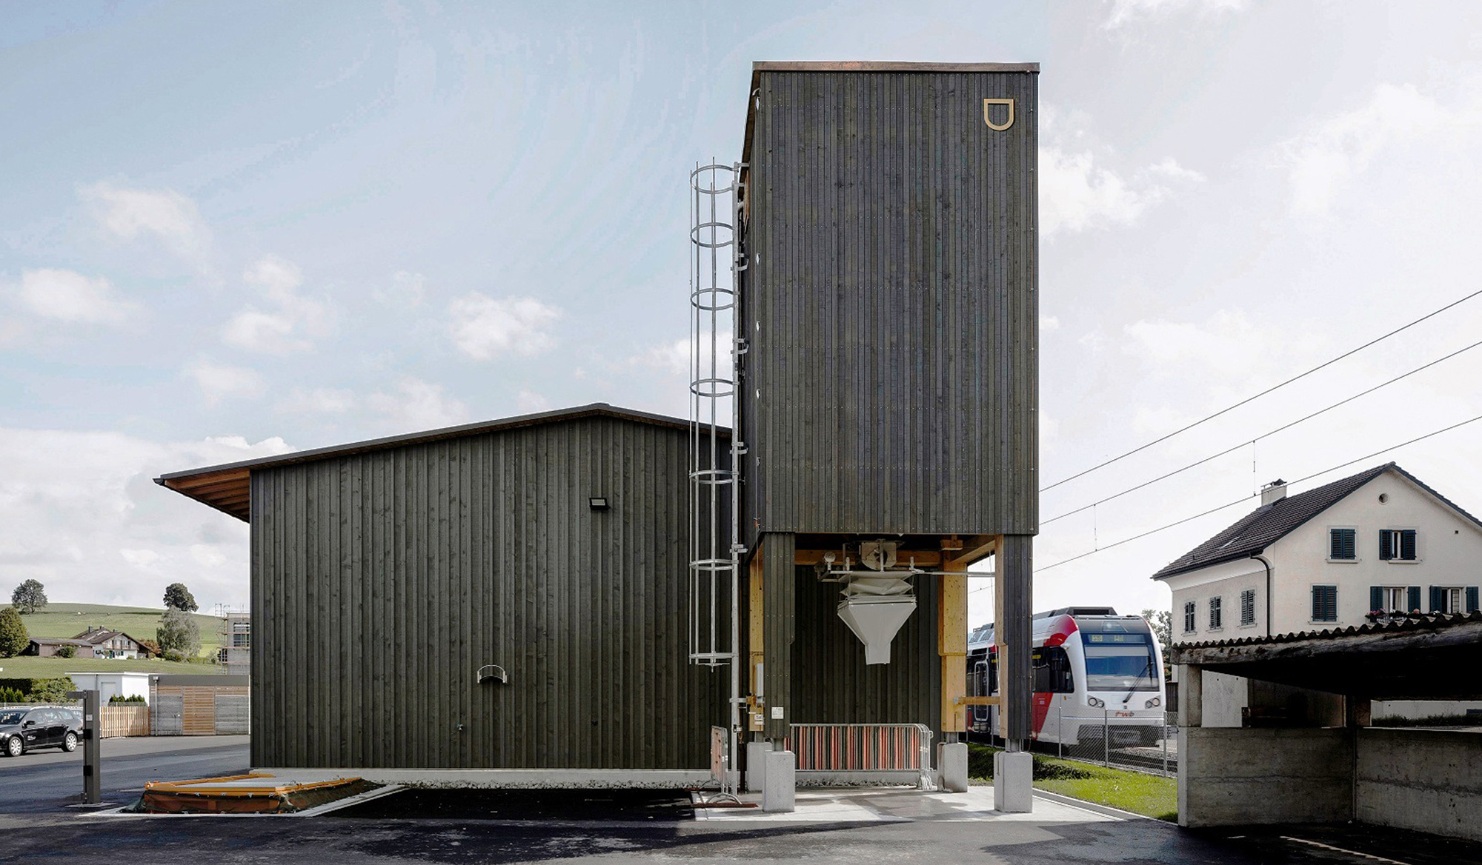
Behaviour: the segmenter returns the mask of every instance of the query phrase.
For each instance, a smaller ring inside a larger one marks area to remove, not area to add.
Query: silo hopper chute
[[[861,545],[861,562],[879,573],[850,572],[844,581],[843,598],[838,604],[837,614],[864,645],[867,665],[890,663],[890,643],[900,628],[916,609],[916,603],[909,571],[891,572],[884,569],[895,563],[894,543],[868,543]]]

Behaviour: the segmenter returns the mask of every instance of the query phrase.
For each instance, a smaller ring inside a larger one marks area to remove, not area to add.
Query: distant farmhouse
[[[32,638],[24,654],[42,657],[57,657],[63,646],[73,646],[75,658],[133,659],[150,657],[150,652],[141,642],[120,631],[90,626],[82,633],[70,639],[58,638]]]
[[[1173,592],[1173,628],[1176,643],[1260,636],[1354,626],[1394,614],[1471,612],[1478,609],[1482,574],[1482,522],[1392,462],[1287,498],[1285,484],[1277,481],[1262,492],[1262,506],[1158,571],[1152,578],[1164,581]]]

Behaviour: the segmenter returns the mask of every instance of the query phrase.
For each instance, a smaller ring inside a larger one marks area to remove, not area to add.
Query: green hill
[[[124,632],[136,639],[154,640],[157,626],[164,611],[163,607],[154,609],[91,604],[50,603],[36,612],[23,615],[22,619],[31,638],[72,638],[91,627],[101,627]],[[199,628],[203,655],[214,656],[221,643],[221,618],[197,613],[194,617]]]

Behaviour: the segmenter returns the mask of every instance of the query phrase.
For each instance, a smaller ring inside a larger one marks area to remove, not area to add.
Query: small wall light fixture
[[[610,507],[608,499],[604,496],[602,497],[590,497],[589,502],[590,508],[594,510],[606,510]]]

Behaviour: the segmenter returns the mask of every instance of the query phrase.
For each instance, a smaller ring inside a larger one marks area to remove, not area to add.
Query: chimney
[[[1287,489],[1285,480],[1279,478],[1264,486],[1261,491],[1261,504],[1265,506],[1281,500],[1285,498]]]

